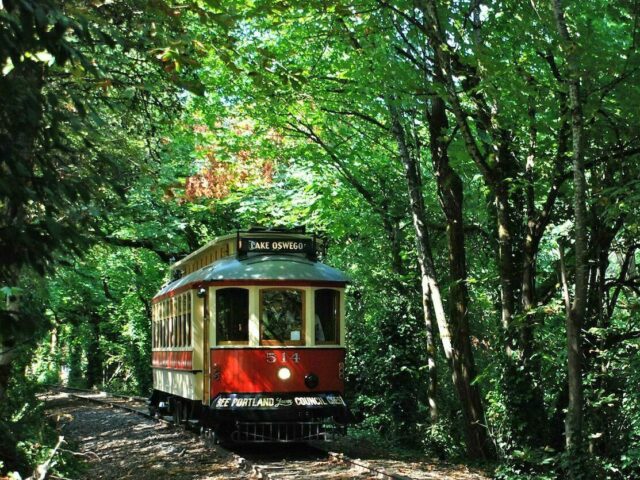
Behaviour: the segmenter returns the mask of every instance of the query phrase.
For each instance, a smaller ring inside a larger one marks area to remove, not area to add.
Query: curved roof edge
[[[347,283],[351,280],[341,271],[318,262],[314,262],[303,257],[291,255],[268,255],[250,256],[246,258],[227,257],[213,263],[164,286],[154,298],[190,284],[200,282],[207,283],[219,281],[249,281],[253,280],[257,283],[264,281],[290,281]]]

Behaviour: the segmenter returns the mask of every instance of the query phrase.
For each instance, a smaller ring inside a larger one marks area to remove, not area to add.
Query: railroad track
[[[407,480],[415,477],[404,476],[388,472],[384,469],[362,460],[352,459],[341,453],[329,451],[314,445],[286,445],[281,444],[269,445],[248,445],[235,448],[224,447],[218,444],[210,431],[196,431],[191,427],[190,432],[198,435],[207,448],[221,450],[232,457],[235,465],[250,477],[264,479],[332,478],[358,478],[367,479],[376,478],[394,480]],[[173,419],[169,417],[159,417],[150,415],[147,410],[146,398],[111,394],[107,392],[86,390],[56,386],[50,387],[78,400],[91,402],[130,412],[155,421],[173,425]],[[442,478],[440,477],[422,477],[426,478]]]

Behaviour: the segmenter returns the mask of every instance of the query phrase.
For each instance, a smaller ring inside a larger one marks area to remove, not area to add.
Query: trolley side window
[[[174,297],[172,297],[168,304],[168,309],[169,331],[169,347],[172,348],[176,346],[176,322],[174,306]]]
[[[315,292],[315,344],[339,344],[340,295],[337,290],[327,289],[320,289]]]
[[[188,333],[189,329],[188,326],[190,322],[190,310],[189,306],[187,302],[187,295],[181,295],[181,318],[183,337],[183,347],[190,347],[191,342]]]
[[[157,333],[158,317],[157,319],[157,304],[153,304],[152,309],[152,349],[153,349],[157,348],[158,344]]]
[[[218,345],[223,344],[248,344],[249,311],[249,290],[241,288],[225,288],[216,291],[216,342]]]
[[[153,333],[152,344],[154,349],[170,349],[174,348],[183,349],[192,347],[192,333],[191,290],[174,297],[163,300],[154,305]]]
[[[160,338],[160,329],[161,325],[160,312],[160,306],[159,304],[155,304],[154,308],[154,312],[155,340],[155,348],[159,348],[161,347]]]
[[[164,300],[161,305],[161,311],[162,333],[162,347],[164,348],[168,347],[168,330],[167,307],[167,300]]]
[[[186,303],[186,308],[185,306],[186,311],[185,316],[186,314],[186,342],[188,347],[192,347],[192,325],[193,317],[191,309],[192,301],[192,292],[188,291],[185,295]]]
[[[265,289],[260,291],[260,339],[262,345],[276,345],[280,344],[295,345],[304,345],[304,339],[304,294],[303,290],[285,289]]]

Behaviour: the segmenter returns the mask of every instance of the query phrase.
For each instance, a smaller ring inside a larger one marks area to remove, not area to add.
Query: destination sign
[[[329,394],[307,395],[277,396],[259,394],[255,395],[245,394],[230,394],[228,395],[220,395],[213,400],[212,407],[218,410],[235,410],[240,409],[263,410],[267,409],[270,410],[288,408],[302,408],[347,406],[340,395]]]
[[[238,241],[238,251],[242,253],[302,253],[309,254],[313,253],[313,243],[311,239],[305,238],[275,238],[240,238]]]

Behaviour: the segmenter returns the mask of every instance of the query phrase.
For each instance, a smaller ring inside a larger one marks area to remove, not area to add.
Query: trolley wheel
[[[181,414],[180,417],[184,428],[188,430],[189,424],[190,414],[189,410],[190,405],[189,401],[180,401]]]
[[[176,399],[174,402],[173,417],[173,422],[175,426],[180,426],[182,422],[182,403],[181,401]]]

